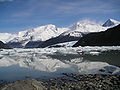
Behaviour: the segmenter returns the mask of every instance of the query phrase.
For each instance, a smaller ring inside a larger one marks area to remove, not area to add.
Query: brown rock
[[[0,89],[1,90],[48,90],[41,84],[42,83],[35,80],[20,80],[22,81],[17,81],[13,83],[6,85]]]

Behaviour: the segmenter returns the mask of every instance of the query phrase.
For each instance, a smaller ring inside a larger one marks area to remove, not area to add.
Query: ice
[[[100,69],[105,67],[108,66],[109,68],[109,64],[104,62],[85,62],[78,64],[79,73],[80,72],[83,74],[92,74],[90,73],[94,74],[99,73],[103,73],[98,71],[100,70]],[[105,71],[104,73],[106,73]]]
[[[71,42],[60,43],[52,45],[51,46],[53,47],[58,45],[62,47],[71,47],[77,42],[79,41],[69,41]],[[48,45],[48,47],[49,47],[49,46]]]
[[[95,55],[99,55],[100,52],[95,51],[91,51],[93,52],[90,52],[90,54]]]
[[[95,61],[84,60],[84,56],[87,57],[84,55],[90,56],[91,54],[91,58],[94,54],[94,56],[98,56],[101,52],[105,51],[114,50],[120,50],[120,47],[80,47],[74,48],[68,47],[70,48],[45,48],[37,49],[39,48],[29,49],[4,49],[0,51],[0,68],[3,67],[12,67],[16,65],[20,67],[21,68],[19,73],[23,73],[22,69],[23,71],[25,68],[25,70],[29,69],[27,73],[28,76],[30,72],[31,74],[35,69],[35,72],[39,72],[38,76],[40,77],[44,76],[49,77],[54,77],[60,75],[62,75],[62,73],[73,73],[90,74],[119,74],[120,72],[120,68],[116,66],[108,64],[107,62]],[[19,74],[20,75],[22,76],[26,74]],[[16,72],[17,73],[17,70],[15,68]],[[35,73],[29,75],[31,75],[31,76]],[[17,76],[18,74],[16,74],[16,78]],[[19,71],[18,67],[17,68]],[[35,74],[36,76],[36,73]]]

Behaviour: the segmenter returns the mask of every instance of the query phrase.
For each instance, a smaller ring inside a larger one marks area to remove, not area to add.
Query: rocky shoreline
[[[59,77],[50,79],[46,81],[41,81],[43,82],[34,79],[26,80],[15,81],[15,82],[7,84],[5,83],[4,85],[0,85],[0,90],[120,90],[120,74],[111,75],[97,74],[85,74],[83,75],[79,74],[67,73],[63,73],[63,77]]]

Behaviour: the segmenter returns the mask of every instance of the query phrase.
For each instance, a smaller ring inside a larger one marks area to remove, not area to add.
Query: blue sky
[[[49,24],[53,24],[59,27],[65,27],[70,25],[80,20],[87,19],[89,19],[94,20],[99,22],[103,22],[110,18],[112,18],[120,21],[120,0],[0,0],[0,32],[8,32],[15,33],[20,31],[39,26]]]

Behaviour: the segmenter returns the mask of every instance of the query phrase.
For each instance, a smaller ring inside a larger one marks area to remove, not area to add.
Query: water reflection
[[[115,66],[110,66],[109,64],[117,66],[120,66],[120,50],[103,50],[103,51],[99,49],[89,50],[85,49],[83,50],[79,48],[75,49],[71,48],[68,49],[65,48],[61,49],[30,49],[24,50],[26,49],[10,50],[6,50],[0,51],[0,80],[4,80],[9,81],[19,80],[28,78],[32,78],[47,79],[51,77],[58,76],[62,74],[60,73],[88,73],[86,74],[93,73],[102,73],[98,71],[101,70],[106,69],[103,71],[106,71],[108,73],[118,72],[120,71],[119,68],[113,67]],[[118,70],[118,71],[115,70],[119,69]],[[104,63],[105,62],[107,63]]]

